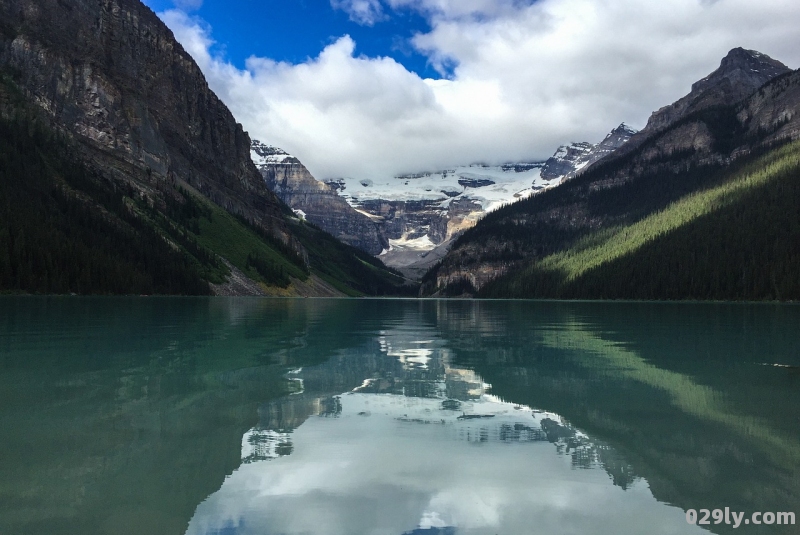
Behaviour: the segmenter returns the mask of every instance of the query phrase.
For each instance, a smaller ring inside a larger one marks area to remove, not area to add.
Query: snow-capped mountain
[[[448,169],[365,179],[341,178],[325,180],[326,184],[337,191],[353,207],[383,221],[383,230],[390,246],[380,256],[385,263],[413,277],[420,276],[445,253],[454,237],[477,222],[484,214],[501,206],[524,198],[557,184],[557,180],[540,177],[543,162],[519,162],[493,166],[481,164],[458,166]]]
[[[480,164],[453,167],[449,169],[357,180],[350,178],[341,178],[324,180],[327,184],[333,188],[353,206],[360,207],[367,201],[375,199],[406,201],[438,200],[440,208],[445,211],[451,202],[458,200],[469,199],[479,204],[484,212],[491,211],[506,203],[523,198],[552,185],[552,179],[541,178],[540,173],[543,162],[531,162],[491,166]]]
[[[585,169],[625,144],[637,131],[622,123],[608,134],[599,144],[593,144],[586,142],[579,142],[559,147],[554,155],[546,161],[541,171],[541,176],[548,179],[560,181],[574,177]]]
[[[513,162],[500,165],[473,164],[457,166],[447,169],[357,179],[345,177],[316,180],[298,160],[281,149],[253,140],[252,158],[270,188],[296,212],[342,240],[379,256],[387,265],[400,269],[409,276],[419,277],[446,252],[453,239],[462,231],[472,226],[486,213],[554,186],[571,177],[624,144],[636,131],[623,124],[611,131],[601,143],[576,143],[560,147],[548,161]]]
[[[255,165],[259,168],[265,165],[283,163],[285,159],[295,158],[280,148],[265,144],[258,140],[251,140],[251,158]]]
[[[342,241],[375,255],[386,249],[388,244],[381,231],[377,222],[367,214],[357,211],[327,185],[315,179],[300,161],[279,148],[267,145],[254,139],[251,143],[251,158],[261,174],[268,188],[293,209],[296,215],[313,223]]]

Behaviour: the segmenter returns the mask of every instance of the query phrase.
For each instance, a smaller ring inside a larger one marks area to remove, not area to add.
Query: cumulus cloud
[[[350,20],[362,25],[371,26],[380,21],[386,18],[380,0],[331,0],[331,6],[335,9],[340,9],[348,13]]]
[[[717,0],[665,0],[661,2],[577,0],[384,0],[384,11],[377,0],[370,0],[368,8],[383,16],[393,9],[414,9],[427,17],[431,30],[414,35],[410,44],[446,76],[439,80],[423,79],[389,57],[366,57],[357,53],[357,43],[343,35],[304,63],[290,64],[251,56],[243,70],[212,54],[211,27],[177,10],[160,14],[200,65],[212,87],[254,137],[283,148],[299,157],[317,178],[344,176],[363,177],[436,168],[477,161],[494,162],[548,158],[559,144],[574,141],[598,141],[622,120],[641,129],[652,111],[685,95],[693,83],[715,69],[728,50],[737,46],[758,50],[795,67],[800,63],[797,28],[800,23],[800,5],[794,0]]]

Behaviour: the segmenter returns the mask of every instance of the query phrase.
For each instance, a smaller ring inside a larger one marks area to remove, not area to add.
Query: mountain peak
[[[251,158],[259,170],[265,165],[280,163],[300,163],[291,155],[281,149],[264,143],[254,138],[251,142]]]
[[[733,66],[735,67],[742,64],[757,64],[761,65],[766,64],[773,65],[784,69],[788,69],[784,64],[758,51],[745,49],[741,47],[737,47],[730,50],[726,56],[721,61],[721,68]]]
[[[693,84],[689,93],[674,103],[658,110],[652,114],[646,126],[627,149],[632,150],[646,138],[694,112],[716,106],[726,106],[736,104],[751,94],[757,89],[774,78],[791,71],[786,65],[759,52],[738,47],[733,49],[722,59],[718,68],[707,76]]]
[[[691,95],[696,93],[696,96],[710,89],[714,89],[723,84],[730,85],[730,89],[738,98],[742,98],[771,79],[791,70],[786,65],[760,52],[737,47],[732,49],[721,61],[719,68],[701,80],[693,84]]]
[[[637,133],[637,130],[631,127],[624,122],[622,122],[619,126],[615,128],[609,133],[607,137],[609,137],[615,134],[622,133],[626,133],[630,135]]]
[[[568,145],[559,147],[553,156],[547,160],[542,168],[540,176],[546,179],[567,179],[573,177],[593,164],[616,150],[626,143],[637,131],[624,123],[615,128],[600,142],[596,144],[585,142],[572,143]]]

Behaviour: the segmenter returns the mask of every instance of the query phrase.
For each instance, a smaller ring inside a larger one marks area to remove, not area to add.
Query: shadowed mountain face
[[[701,80],[693,84],[690,93],[672,104],[662,107],[651,115],[645,128],[631,138],[631,142],[623,149],[614,156],[625,154],[637,148],[647,139],[693,113],[710,108],[737,104],[770,80],[791,71],[788,67],[778,61],[756,51],[748,50],[739,47],[731,50],[722,60],[719,68]]]
[[[550,297],[679,299],[787,299],[799,292],[790,275],[798,258],[782,251],[798,238],[791,216],[796,190],[793,178],[796,149],[792,145],[777,151],[776,146],[800,138],[800,74],[757,52],[733,49],[718,70],[694,85],[691,94],[653,114],[649,126],[560,186],[492,213],[458,240],[443,261],[423,278],[425,293],[451,295],[466,293],[500,297]],[[762,262],[744,258],[757,249]],[[612,269],[611,260],[625,262],[625,268]],[[703,205],[704,194],[721,201]],[[657,250],[672,251],[659,261]],[[583,274],[594,278],[584,284]],[[727,194],[728,190],[740,192],[734,197]],[[725,242],[733,247],[712,246]]]
[[[198,66],[153,12],[137,0],[92,1],[88,0],[60,1],[3,0],[0,5],[0,65],[9,68],[16,81],[43,110],[55,125],[75,135],[86,153],[86,160],[115,179],[133,185],[141,194],[158,202],[162,190],[180,181],[188,184],[231,212],[241,214],[290,241],[279,202],[264,184],[249,158],[250,140],[228,110],[208,86]]]
[[[137,0],[44,0],[1,0],[0,5],[0,127],[3,131],[0,204],[11,207],[0,215],[0,290],[36,293],[102,293],[131,294],[170,293],[244,295],[348,295],[397,293],[402,280],[375,260],[294,217],[290,209],[268,187],[250,158],[251,139],[211,90],[197,64],[150,9]]]

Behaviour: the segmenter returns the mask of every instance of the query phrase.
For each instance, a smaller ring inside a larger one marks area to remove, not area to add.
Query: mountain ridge
[[[542,177],[550,179],[566,180],[575,176],[586,168],[620,148],[630,140],[637,132],[623,122],[609,133],[603,140],[596,144],[592,144],[588,142],[579,142],[561,146],[557,149],[555,154],[546,161],[542,169]]]
[[[40,293],[227,293],[304,295],[354,295],[400,291],[404,281],[380,263],[299,219],[266,185],[250,156],[251,139],[210,87],[199,67],[152,10],[137,0],[1,0],[0,5],[0,69],[3,79],[0,115],[13,136],[11,145],[23,144],[38,168],[37,182],[23,183],[16,168],[1,169],[6,180],[0,194],[18,200],[20,208],[0,214],[7,232],[0,232],[0,271],[4,276],[0,290]],[[26,231],[43,237],[59,235],[66,228],[71,233],[48,250],[24,238]],[[85,255],[88,265],[67,259],[73,247],[97,249],[99,256]],[[127,274],[128,286],[102,282],[117,267]],[[195,281],[177,286],[153,284],[158,278]],[[161,276],[155,250],[174,271]],[[25,166],[17,153],[3,163]],[[82,219],[70,218],[70,211],[80,211]],[[49,169],[65,169],[66,179]]]
[[[784,143],[800,137],[797,113],[800,109],[800,72],[788,71],[780,74],[774,72],[765,84],[751,91],[751,80],[746,77],[738,93],[749,95],[739,102],[722,104],[698,103],[698,108],[672,121],[670,125],[653,133],[643,131],[633,136],[629,142],[558,187],[490,214],[457,241],[446,257],[423,278],[423,293],[457,295],[461,293],[509,297],[517,296],[502,280],[516,280],[520,271],[553,254],[577,255],[583,240],[606,240],[604,233],[620,227],[633,235],[640,230],[632,225],[686,196],[691,196],[715,183],[733,180],[736,162],[750,161]],[[718,298],[743,298],[735,290],[713,294]],[[562,295],[547,292],[544,282],[536,296]],[[495,290],[484,294],[482,288],[491,282]],[[772,295],[771,290],[760,294],[747,294],[749,298]],[[572,294],[593,299],[606,294]],[[764,224],[751,214],[752,224],[764,228]],[[722,96],[733,94],[729,89],[711,93]],[[740,193],[756,199],[754,189]],[[549,279],[553,285],[563,284],[556,277]],[[766,57],[760,54],[756,57],[763,63]],[[705,294],[697,294],[696,298],[710,298]],[[648,298],[658,298],[658,294],[650,294]]]
[[[626,154],[642,145],[646,140],[693,113],[719,106],[730,106],[743,100],[769,81],[792,71],[782,63],[756,51],[737,47],[730,50],[722,59],[718,68],[702,79],[692,84],[690,92],[673,103],[662,107],[652,113],[645,127],[631,138],[626,147],[608,156],[612,158]]]
[[[376,256],[390,246],[378,229],[376,223],[367,216],[355,210],[328,185],[315,179],[304,165],[295,157],[276,147],[267,145],[255,139],[251,144],[251,157],[264,180],[267,187],[302,217],[315,224],[341,241]]]

